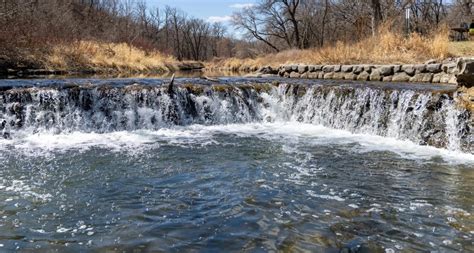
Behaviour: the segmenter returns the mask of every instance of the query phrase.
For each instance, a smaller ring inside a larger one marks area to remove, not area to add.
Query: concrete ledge
[[[267,75],[271,74],[289,78],[327,79],[370,81],[403,82],[430,83],[457,84],[460,86],[470,87],[474,86],[474,57],[470,58],[458,58],[449,60],[442,63],[434,63],[431,61],[425,64],[385,65],[372,65],[368,64],[354,65],[283,65],[278,68],[264,67],[258,70],[258,75]]]

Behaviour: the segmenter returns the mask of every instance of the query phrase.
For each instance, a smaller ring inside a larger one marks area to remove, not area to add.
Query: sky
[[[206,20],[210,22],[220,22],[227,23],[231,18],[232,13],[242,8],[250,7],[258,0],[146,0],[147,4],[151,7],[156,7],[154,6],[162,7],[167,5],[172,7],[176,7],[182,10],[188,14],[188,15]]]

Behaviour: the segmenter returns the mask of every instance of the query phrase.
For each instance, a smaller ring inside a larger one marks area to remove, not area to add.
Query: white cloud
[[[241,3],[239,4],[233,4],[229,6],[230,8],[239,9],[245,9],[254,7],[256,5],[253,3]]]
[[[228,22],[232,20],[232,16],[212,16],[207,18],[207,21],[211,23],[221,23]]]

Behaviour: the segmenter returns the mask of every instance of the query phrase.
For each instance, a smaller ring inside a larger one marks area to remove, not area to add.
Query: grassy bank
[[[145,51],[129,45],[125,43],[107,43],[92,41],[81,41],[67,44],[60,43],[39,48],[15,48],[8,51],[0,56],[3,63],[1,67],[5,69],[10,68],[15,70],[24,69],[40,69],[51,70],[74,71],[83,71],[103,73],[108,73],[112,72],[121,73],[151,73],[166,72],[176,68],[177,62],[173,57],[165,55],[157,51]]]
[[[470,55],[474,55],[474,42],[463,42],[461,43],[449,41],[447,31],[441,31],[434,36],[424,37],[414,34],[407,38],[401,36],[389,31],[387,31],[377,36],[368,38],[356,43],[343,43],[339,42],[320,49],[296,50],[290,50],[268,55],[262,56],[252,59],[242,59],[232,58],[210,62],[207,67],[213,69],[250,70],[254,70],[260,67],[268,65],[276,67],[282,64],[357,64],[361,63],[380,64],[394,64],[417,63],[424,62],[431,59],[442,60],[448,57],[452,57]]]

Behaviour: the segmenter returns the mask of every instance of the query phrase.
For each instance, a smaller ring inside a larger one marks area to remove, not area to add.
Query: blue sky
[[[187,13],[191,16],[204,19],[213,22],[224,22],[229,20],[232,13],[240,8],[247,7],[251,4],[255,3],[257,0],[146,0],[147,4],[151,7],[157,6],[162,7],[166,6],[166,5],[179,8]]]

